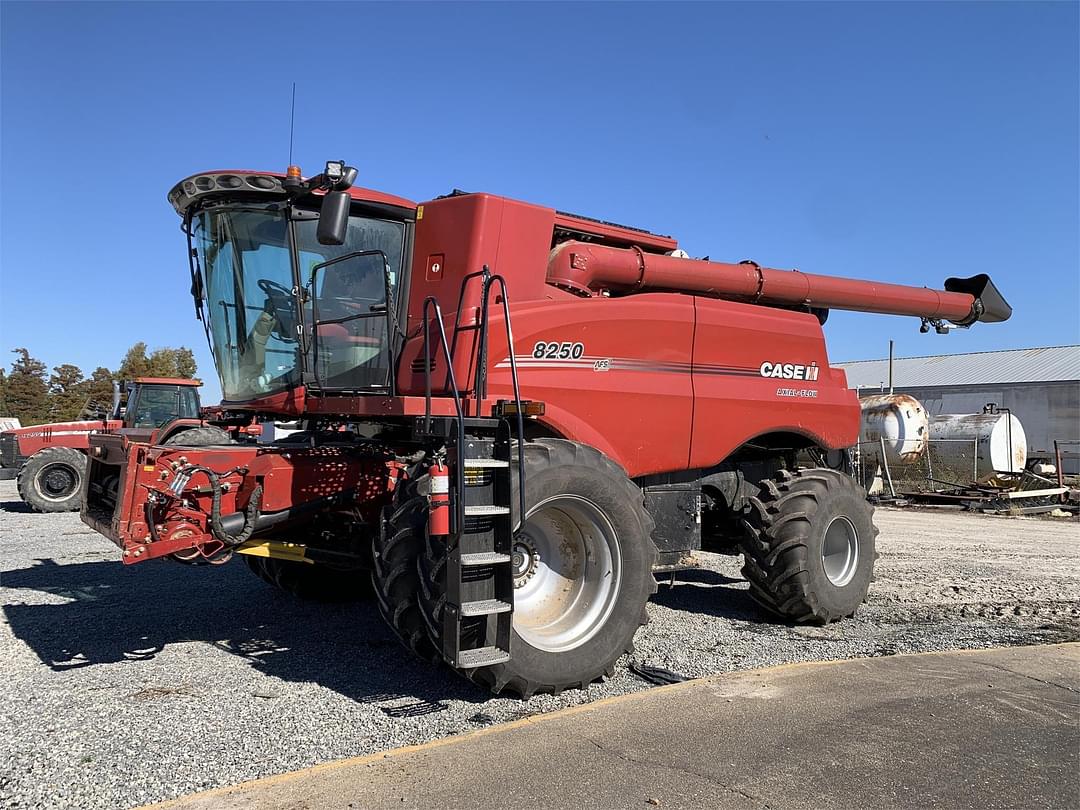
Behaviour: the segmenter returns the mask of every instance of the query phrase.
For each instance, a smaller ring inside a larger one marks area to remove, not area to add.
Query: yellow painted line
[[[204,791],[145,806],[139,810],[176,807],[193,798],[226,796],[238,791],[267,787],[305,777],[452,745],[464,744],[476,739],[591,711],[654,696],[658,693],[670,694],[735,676],[763,675],[779,673],[796,669],[825,667],[848,663],[891,660],[946,655],[972,655],[1000,651],[1022,649],[1025,645],[1000,647],[931,651],[883,656],[786,663],[764,668],[732,671],[672,684],[642,689],[638,691],[614,696],[473,731],[397,748],[319,764],[303,769],[269,776]],[[1073,649],[1080,654],[1080,642],[1063,642],[1054,644],[1034,645],[1044,649],[1060,648]]]

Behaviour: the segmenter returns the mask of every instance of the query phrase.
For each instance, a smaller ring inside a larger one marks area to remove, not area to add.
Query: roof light
[[[344,177],[345,169],[345,165],[344,161],[326,161],[325,174],[330,181],[336,183]]]
[[[293,178],[300,179],[302,175],[300,167],[295,165],[291,165],[287,167],[286,176],[289,178]]]

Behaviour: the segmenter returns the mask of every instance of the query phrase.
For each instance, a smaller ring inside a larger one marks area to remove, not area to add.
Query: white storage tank
[[[881,447],[884,443],[885,459],[890,465],[915,463],[924,458],[930,433],[929,418],[923,405],[914,397],[903,394],[881,394],[860,399],[862,413],[860,437],[861,451],[864,456],[876,457],[881,455]]]
[[[1021,421],[1011,413],[994,412],[974,414],[943,414],[932,417],[930,423],[931,456],[933,461],[969,471],[971,480],[982,481],[998,472],[1022,472],[1027,462],[1027,440]]]

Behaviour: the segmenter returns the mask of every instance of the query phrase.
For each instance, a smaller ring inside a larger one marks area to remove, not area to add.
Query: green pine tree
[[[48,420],[49,409],[48,386],[46,382],[46,365],[30,355],[26,348],[18,348],[11,350],[18,356],[11,366],[11,371],[7,378],[5,389],[5,395],[10,415],[19,418],[23,425],[39,424]]]
[[[54,371],[49,380],[49,411],[50,421],[71,421],[77,418],[83,410],[86,400],[86,385],[80,368],[70,363],[54,367]]]

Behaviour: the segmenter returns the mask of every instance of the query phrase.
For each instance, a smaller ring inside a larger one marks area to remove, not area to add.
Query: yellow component
[[[151,472],[155,471],[156,467],[153,465],[145,465],[143,469],[147,472]]]
[[[417,208],[416,220],[419,221],[423,219],[424,207],[422,205]]]
[[[260,557],[280,559],[315,564],[305,556],[306,545],[274,541],[247,541],[236,548],[237,553]]]

